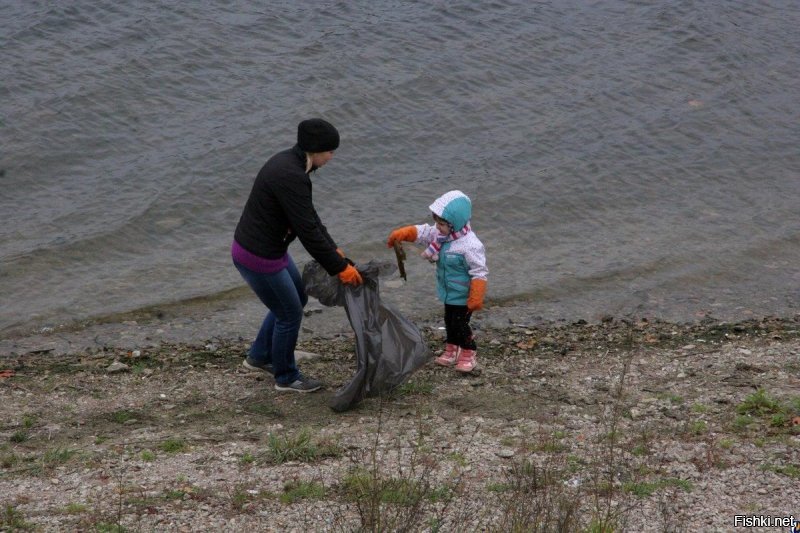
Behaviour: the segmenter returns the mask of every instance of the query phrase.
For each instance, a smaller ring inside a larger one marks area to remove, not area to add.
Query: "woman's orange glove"
[[[356,286],[363,283],[362,277],[356,268],[352,265],[348,264],[344,270],[338,274],[338,277],[342,283]]]
[[[471,280],[469,294],[467,302],[467,307],[470,312],[480,310],[483,306],[483,302],[486,290],[487,281],[483,279],[475,278]]]
[[[411,225],[412,226],[407,226],[396,229],[391,232],[388,239],[387,244],[389,248],[393,247],[396,241],[403,241],[414,242],[417,238],[417,231],[415,226]]]

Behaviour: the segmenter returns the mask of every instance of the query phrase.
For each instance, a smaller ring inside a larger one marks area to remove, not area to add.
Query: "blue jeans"
[[[289,384],[299,378],[300,374],[296,364],[294,353],[303,316],[303,309],[308,299],[303,286],[300,273],[290,256],[288,267],[276,273],[266,274],[252,271],[234,261],[235,266],[243,278],[266,307],[268,311],[256,338],[248,352],[249,358],[260,364],[272,364],[276,383]]]

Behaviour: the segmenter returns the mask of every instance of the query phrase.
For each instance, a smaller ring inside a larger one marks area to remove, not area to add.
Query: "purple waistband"
[[[261,257],[254,254],[245,249],[234,239],[231,248],[231,255],[233,260],[253,272],[269,274],[278,272],[288,266],[289,258],[288,252],[279,258],[271,259]]]

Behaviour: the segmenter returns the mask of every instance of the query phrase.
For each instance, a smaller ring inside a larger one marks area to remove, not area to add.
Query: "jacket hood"
[[[471,218],[471,201],[462,191],[454,190],[446,193],[435,200],[429,207],[432,212],[438,216],[448,221],[453,227],[454,231],[459,231],[464,228]]]

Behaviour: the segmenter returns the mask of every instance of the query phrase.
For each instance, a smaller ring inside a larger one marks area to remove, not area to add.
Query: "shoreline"
[[[138,349],[157,346],[163,343],[194,345],[213,342],[248,341],[257,332],[265,309],[247,290],[233,289],[230,297],[222,299],[197,298],[173,304],[153,306],[135,311],[114,314],[103,318],[76,321],[62,325],[12,330],[0,340],[0,358],[31,353],[49,353],[55,355],[123,348]],[[488,306],[473,316],[472,324],[477,337],[484,331],[500,331],[517,327],[551,329],[573,324],[582,325],[609,322],[644,322],[672,324],[683,329],[712,324],[748,324],[769,320],[792,321],[800,317],[800,313],[785,315],[743,316],[733,320],[720,319],[707,314],[696,316],[694,320],[676,321],[654,317],[601,315],[592,320],[581,317],[548,319],[539,315],[529,301],[510,300],[502,304]],[[344,308],[323,306],[316,299],[310,298],[305,313],[298,342],[353,336]],[[439,305],[433,305],[426,311],[409,312],[395,305],[423,331],[436,331],[443,326]]]
[[[45,319],[41,317],[25,320],[0,332],[0,357],[27,349],[55,351],[59,353],[72,349],[89,349],[100,346],[151,346],[160,341],[190,343],[213,339],[248,338],[255,335],[260,325],[265,309],[245,284],[218,293],[85,318]],[[668,298],[657,290],[624,299],[621,286],[615,294],[605,289],[585,292],[567,286],[559,290],[543,288],[513,296],[488,298],[486,307],[473,315],[472,323],[476,331],[486,328],[501,328],[521,322],[542,327],[575,322],[597,323],[608,320],[638,321],[642,319],[680,324],[696,324],[711,321],[734,323],[777,317],[789,318],[800,315],[800,310],[787,295],[786,301],[743,299],[748,305],[721,297],[699,295]],[[425,264],[412,262],[405,266],[413,276],[406,282],[395,275],[396,265],[386,260],[387,273],[381,276],[380,292],[382,300],[423,328],[442,322],[442,311]],[[309,298],[300,338],[328,337],[350,334],[351,329],[343,309],[323,306],[314,298]]]

